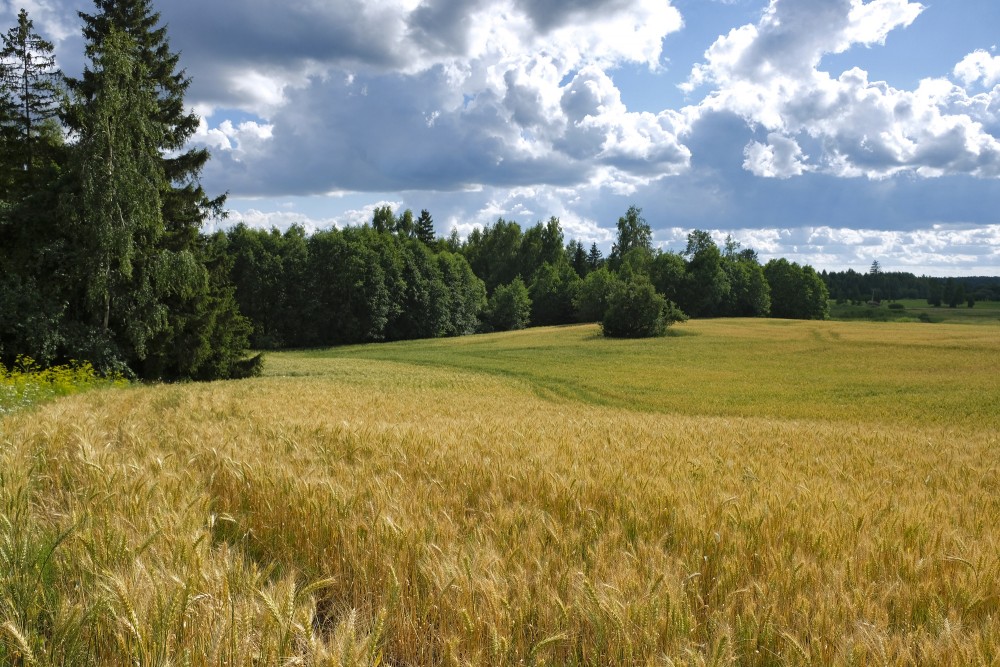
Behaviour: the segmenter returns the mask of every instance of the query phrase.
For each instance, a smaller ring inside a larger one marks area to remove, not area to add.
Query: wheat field
[[[0,665],[1000,665],[1000,329],[992,326],[705,320],[688,322],[667,338],[650,341],[605,341],[591,325],[466,338],[271,354],[266,377],[247,381],[98,390],[15,413],[0,423]]]

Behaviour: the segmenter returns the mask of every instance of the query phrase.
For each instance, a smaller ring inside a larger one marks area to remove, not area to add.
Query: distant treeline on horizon
[[[761,265],[756,252],[728,238],[721,249],[706,231],[692,230],[683,253],[652,248],[652,231],[635,205],[618,220],[616,240],[607,258],[593,242],[589,248],[575,238],[567,242],[559,220],[554,217],[526,228],[502,218],[461,238],[453,231],[449,237],[435,236],[432,215],[425,209],[416,217],[409,209],[397,215],[388,206],[375,209],[371,222],[360,226],[308,232],[296,225],[286,231],[258,229],[239,224],[227,231],[225,246],[239,310],[253,322],[252,344],[258,348],[304,347],[443,336],[602,320],[616,285],[638,281],[649,284],[674,307],[693,317],[774,317],[822,319],[829,315],[828,300],[859,303],[877,300],[952,298],[961,286],[962,299],[1000,299],[1000,278],[938,279],[881,270],[876,261],[868,272],[822,272],[778,258]]]

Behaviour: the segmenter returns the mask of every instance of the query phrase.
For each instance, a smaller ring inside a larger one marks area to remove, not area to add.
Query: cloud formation
[[[945,78],[927,78],[913,91],[898,90],[883,82],[869,80],[868,73],[856,66],[835,76],[820,69],[824,55],[842,53],[856,46],[883,44],[891,31],[911,25],[924,9],[919,3],[900,0],[772,0],[757,24],[740,26],[718,40],[706,51],[704,62],[695,66],[683,88],[689,93],[706,86],[711,88],[695,112],[730,112],[768,133],[767,145],[756,141],[747,144],[745,168],[758,176],[786,178],[813,170],[841,177],[884,178],[909,171],[925,178],[957,173],[986,178],[1000,177],[1000,140],[988,129],[996,126],[1000,90],[976,95]],[[965,59],[953,71],[967,86],[982,80],[988,86],[1000,69],[996,60],[981,52]],[[803,143],[812,159],[803,158]]]
[[[980,83],[983,87],[990,88],[1000,83],[1000,56],[992,56],[984,50],[979,49],[968,55],[959,63],[955,67],[953,71],[955,77],[959,79],[968,87]]]
[[[824,56],[884,44],[891,32],[909,27],[925,8],[908,0],[770,0],[758,22],[737,27],[714,42],[680,87],[701,99],[685,108],[650,113],[629,110],[614,79],[615,68],[625,65],[661,69],[663,38],[683,28],[678,9],[657,0],[601,0],[536,3],[510,0],[348,1],[318,7],[292,1],[287,8],[252,1],[252,10],[230,13],[241,44],[264,44],[253,49],[196,39],[194,49],[216,48],[207,80],[195,89],[217,91],[199,100],[208,109],[241,108],[272,128],[271,139],[239,152],[223,144],[209,177],[229,177],[233,191],[263,195],[406,189],[450,190],[484,186],[583,185],[628,193],[665,177],[689,174],[699,121],[708,115],[730,112],[743,120],[749,129],[736,165],[761,178],[795,178],[807,173],[883,179],[907,172],[926,178],[959,173],[979,178],[1000,178],[1000,90],[990,89],[1000,75],[1000,59],[978,50],[953,67],[953,79],[927,78],[914,90],[895,89],[856,66],[834,75],[821,69]],[[169,10],[187,24],[192,8]],[[294,32],[296,44],[284,43]]]
[[[268,120],[274,141],[258,144],[252,161],[244,151],[243,163],[261,165],[260,171],[236,169],[241,176],[232,186],[238,193],[275,194],[282,192],[319,193],[331,190],[458,189],[481,185],[599,183],[622,188],[685,170],[690,154],[679,139],[685,121],[679,112],[637,113],[628,111],[608,71],[625,62],[658,69],[663,38],[683,24],[675,7],[658,0],[601,0],[539,3],[492,0],[464,3],[441,0],[419,4],[398,2],[343,4],[311,12],[320,27],[329,21],[354,32],[336,39],[337,49],[308,48],[315,25],[303,31],[297,48],[279,48],[286,58],[255,63],[252,51],[241,61],[228,51],[208,76],[212,90],[223,91],[201,101],[209,107],[237,108]],[[252,25],[235,27],[242,36],[286,10],[261,4],[257,12],[239,12]],[[232,155],[224,143],[216,142],[222,153],[211,175],[233,174]],[[298,24],[306,6],[293,4],[285,20]],[[357,11],[357,21],[339,21],[340,12]]]
[[[929,230],[934,240],[956,228],[996,226],[1000,186],[1000,57],[979,43],[957,52],[912,83],[886,83],[867,60],[929,22],[933,11],[962,14],[979,0],[929,7],[911,0],[731,0],[677,5],[668,0],[342,0],[329,1],[214,0],[210,3],[156,2],[192,82],[187,99],[204,119],[195,139],[215,155],[202,177],[208,190],[232,192],[236,219],[283,228],[295,221],[322,227],[362,219],[377,202],[433,211],[440,233],[490,222],[502,215],[527,225],[557,214],[570,235],[608,245],[618,216],[633,202],[645,208],[660,241],[668,242],[672,227],[758,230],[793,256],[799,247],[816,249],[818,265],[833,255],[851,259],[850,242],[873,248],[872,240]],[[76,10],[93,11],[92,0],[26,0],[25,5],[45,35],[56,41],[61,64],[70,74],[83,65]],[[872,232],[862,238],[844,232],[837,243],[809,244],[807,230],[856,228]],[[306,198],[325,201],[330,213],[296,214],[275,202]],[[945,253],[960,246],[913,236],[905,247]],[[999,268],[996,255],[962,251],[957,254]],[[676,46],[693,33],[700,37],[684,60]],[[738,17],[707,33],[703,26],[715,15]],[[643,107],[636,107],[635,72],[643,72]],[[16,11],[7,3],[0,12],[10,22]]]

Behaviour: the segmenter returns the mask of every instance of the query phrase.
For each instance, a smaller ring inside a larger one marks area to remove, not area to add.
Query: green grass
[[[564,398],[595,405],[673,414],[845,421],[874,421],[891,424],[949,424],[968,420],[1000,425],[1000,384],[996,364],[985,363],[996,355],[999,328],[940,325],[932,331],[915,324],[722,319],[693,321],[673,328],[667,338],[634,341],[604,339],[594,325],[534,329],[504,334],[283,353],[270,358],[266,373],[282,375],[305,375],[330,373],[338,359],[360,359],[479,372],[520,381],[542,398]]]
[[[928,305],[926,300],[909,299],[892,302],[902,305],[904,309],[889,309],[890,302],[884,302],[879,306],[836,304],[831,304],[831,318],[837,320],[857,320],[938,323],[961,324],[982,324],[995,325],[1000,324],[1000,302],[996,301],[977,302],[972,309],[964,303],[954,308],[945,306],[935,307]]]

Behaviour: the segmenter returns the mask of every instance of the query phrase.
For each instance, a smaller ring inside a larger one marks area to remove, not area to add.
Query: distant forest
[[[840,303],[851,303],[857,305],[871,301],[896,301],[902,299],[921,299],[933,306],[974,306],[975,302],[990,301],[1000,301],[1000,277],[933,278],[904,272],[883,272],[876,261],[868,272],[862,273],[852,270],[828,273],[824,271],[821,275],[828,288],[831,298]]]
[[[883,271],[825,273],[779,258],[762,265],[756,253],[729,238],[720,248],[707,231],[692,230],[682,253],[654,249],[651,228],[634,205],[617,222],[617,239],[606,258],[596,245],[567,240],[557,217],[526,228],[502,218],[467,236],[437,237],[431,214],[377,208],[369,225],[307,233],[299,226],[283,232],[236,226],[225,233],[204,234],[203,222],[224,215],[225,197],[209,197],[198,182],[209,152],[187,146],[200,120],[185,110],[184,95],[190,84],[149,0],[94,0],[94,13],[81,13],[87,63],[81,78],[68,78],[56,69],[52,45],[39,35],[25,10],[2,38],[0,53],[0,362],[9,367],[24,355],[43,365],[79,360],[132,377],[166,380],[236,378],[259,373],[261,359],[249,350],[437,337],[579,322],[601,322],[606,336],[661,335],[669,324],[691,317],[770,317],[822,319],[829,315],[829,300],[858,303],[916,297],[948,306],[1000,298],[1000,278],[936,279]]]
[[[692,230],[683,253],[664,251],[652,247],[652,230],[634,205],[617,222],[617,238],[607,258],[597,246],[566,239],[558,218],[526,228],[502,218],[462,239],[454,232],[447,238],[435,236],[432,215],[425,209],[416,217],[409,209],[396,216],[389,207],[377,208],[369,225],[307,233],[297,225],[284,232],[236,226],[227,233],[226,249],[239,310],[253,321],[252,345],[261,349],[316,346],[452,335],[605,320],[614,295],[624,284],[648,285],[672,310],[694,317],[774,317],[821,320],[829,315],[829,301],[861,303],[925,298],[931,305],[967,305],[986,300],[1000,300],[1000,278],[927,278],[899,272],[883,272],[876,261],[867,272],[822,272],[778,258],[761,265],[755,252],[728,238],[720,249],[707,231]]]

